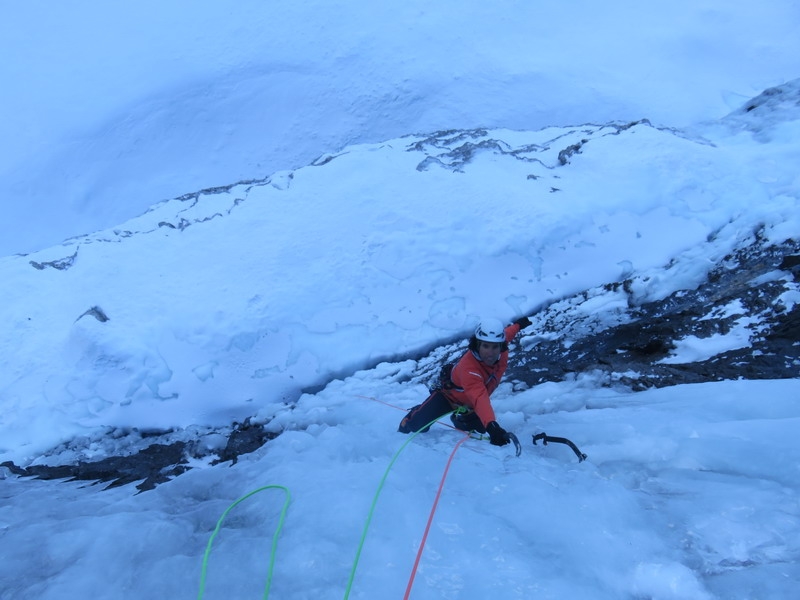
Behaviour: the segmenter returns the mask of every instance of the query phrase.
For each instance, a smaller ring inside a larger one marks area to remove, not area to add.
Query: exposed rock
[[[111,482],[106,489],[140,481],[136,488],[141,491],[153,489],[156,485],[164,482],[186,471],[185,442],[177,441],[167,445],[156,443],[150,445],[136,453],[126,456],[114,456],[91,462],[82,462],[72,465],[49,466],[45,465],[32,465],[26,468],[20,468],[10,462],[3,463],[13,474],[47,480],[64,479],[71,481],[84,480],[95,482]]]
[[[32,260],[28,262],[37,270],[43,270],[49,268],[53,268],[57,270],[66,270],[73,266],[78,254],[78,249],[73,254],[66,257],[51,261],[38,262]]]
[[[127,438],[131,450],[122,456],[111,456],[96,461],[79,459],[70,464],[53,465],[37,464],[22,468],[9,461],[0,465],[15,475],[49,480],[58,479],[98,482],[110,482],[106,489],[137,482],[136,487],[140,492],[150,490],[189,469],[190,460],[200,460],[216,457],[209,463],[213,465],[228,461],[235,464],[240,456],[254,451],[278,434],[265,431],[264,425],[254,424],[248,418],[243,424],[236,423],[226,431],[197,430],[177,432],[171,430],[158,432],[141,432],[137,430],[107,432],[105,436],[117,438],[112,447],[125,447]],[[94,440],[74,440],[55,450],[56,455],[71,451],[77,456],[81,456],[86,446],[94,444]],[[201,440],[211,435],[228,439],[221,451],[217,451],[221,443],[208,444]]]
[[[232,461],[232,465],[236,463],[240,455],[251,453],[259,448],[268,441],[275,438],[277,434],[265,431],[263,425],[252,424],[248,417],[244,423],[237,425],[231,433],[224,449],[219,454],[219,458],[210,464],[216,464],[227,461]]]
[[[788,310],[781,300],[783,293],[797,291],[796,280],[789,271],[799,244],[792,240],[776,246],[767,246],[758,240],[728,257],[710,273],[707,281],[694,290],[681,290],[659,301],[636,305],[629,294],[629,309],[622,315],[609,317],[603,325],[590,326],[579,319],[581,300],[574,300],[556,304],[535,316],[536,342],[518,349],[506,376],[530,387],[548,381],[558,381],[582,372],[605,372],[609,384],[626,385],[635,390],[691,383],[737,379],[778,379],[800,377],[800,308],[794,304]],[[707,359],[682,362],[670,358],[680,341],[692,337],[702,339],[730,334],[734,327],[749,338],[738,348],[723,351]],[[610,295],[630,288],[630,281],[606,287]],[[587,294],[586,299],[597,297],[593,294]]]
[[[93,317],[100,322],[105,322],[109,321],[109,318],[103,310],[103,309],[98,306],[93,306],[88,309],[77,318],[76,322],[85,316],[89,316]]]

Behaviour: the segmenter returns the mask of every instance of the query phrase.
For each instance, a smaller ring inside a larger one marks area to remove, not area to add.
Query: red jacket
[[[494,411],[490,401],[490,395],[498,386],[508,364],[508,351],[501,352],[499,360],[494,365],[490,366],[482,362],[476,352],[468,350],[452,369],[451,380],[455,387],[443,391],[450,401],[454,404],[467,407],[473,409],[485,427],[489,422],[496,420]],[[504,329],[506,342],[510,342],[520,330],[520,326],[516,324],[511,324]]]

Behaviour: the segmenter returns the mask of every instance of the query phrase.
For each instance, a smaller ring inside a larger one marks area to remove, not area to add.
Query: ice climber
[[[441,386],[433,391],[425,401],[409,410],[400,423],[398,431],[408,433],[428,430],[432,421],[455,410],[450,419],[458,430],[488,433],[492,445],[502,446],[510,442],[509,433],[497,423],[490,397],[499,384],[508,364],[508,343],[523,329],[532,323],[526,316],[505,327],[499,319],[484,319],[478,326],[469,341],[469,348],[453,367],[447,377],[447,369],[443,369]]]

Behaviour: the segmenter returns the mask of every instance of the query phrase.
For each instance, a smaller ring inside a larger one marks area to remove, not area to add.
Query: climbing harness
[[[587,454],[581,452],[577,446],[569,439],[562,437],[549,436],[543,432],[533,435],[533,444],[536,445],[538,440],[542,440],[544,446],[550,442],[563,444],[567,445],[571,448],[578,458],[580,463],[587,459]]]

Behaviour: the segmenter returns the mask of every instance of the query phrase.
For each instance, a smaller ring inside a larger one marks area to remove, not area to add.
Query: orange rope
[[[361,395],[355,395],[355,397],[371,400],[387,406],[393,408],[404,411],[408,411],[410,409],[400,407],[386,402],[378,399],[374,397]],[[443,425],[452,429],[456,429],[454,426],[448,423],[438,422],[438,424]]]
[[[355,395],[355,397],[371,400],[399,410],[404,410],[402,411],[408,410],[403,408],[386,402],[378,399],[374,397],[361,395]]]
[[[463,442],[470,438],[470,434],[468,432],[456,445],[450,455],[443,473],[428,520],[412,570],[403,600],[408,600],[416,573],[433,519],[443,488],[445,480],[451,464],[456,452]]]

